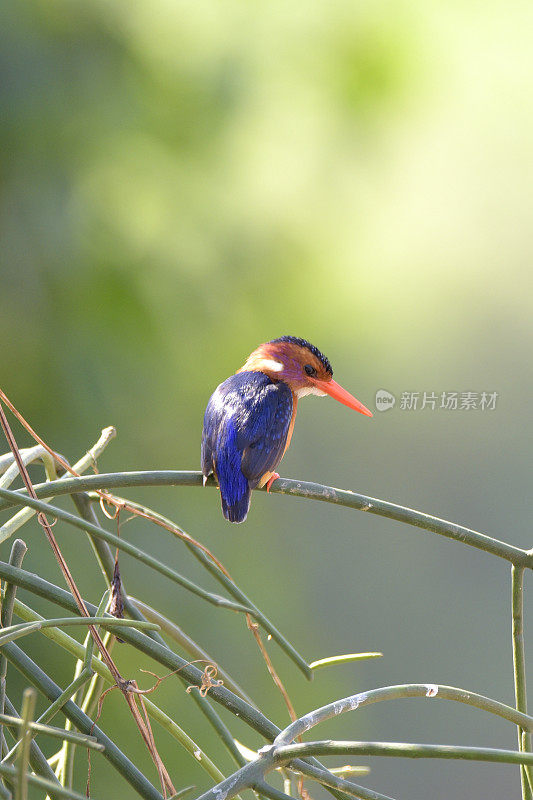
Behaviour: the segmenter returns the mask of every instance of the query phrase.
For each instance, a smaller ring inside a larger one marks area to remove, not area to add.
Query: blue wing
[[[265,473],[272,471],[281,460],[284,450],[293,410],[292,394],[288,385],[281,381],[274,383],[262,372],[242,372],[230,377],[217,388],[210,399],[205,413],[202,443],[202,472],[206,476],[214,471],[219,481],[224,516],[231,521],[238,522],[245,520],[249,507],[251,490],[259,484]]]

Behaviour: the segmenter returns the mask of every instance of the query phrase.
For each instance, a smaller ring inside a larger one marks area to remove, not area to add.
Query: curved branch
[[[297,496],[335,504],[385,517],[444,536],[500,557],[518,566],[533,568],[533,555],[522,549],[457,524],[402,506],[346,490],[309,482],[280,478],[271,487],[270,492]],[[38,498],[98,489],[110,489],[122,487],[166,485],[171,486],[202,486],[202,474],[198,471],[183,471],[163,470],[113,473],[83,476],[79,478],[66,478],[34,486]],[[0,510],[13,505],[12,501],[0,501]],[[211,477],[206,485],[217,486]]]
[[[463,689],[443,685],[429,684],[405,684],[378,688],[346,697],[312,711],[287,726],[274,740],[274,746],[278,747],[285,746],[318,724],[346,712],[355,710],[363,706],[387,700],[417,697],[438,698],[456,701],[478,708],[502,717],[528,731],[533,731],[533,717],[495,700]]]

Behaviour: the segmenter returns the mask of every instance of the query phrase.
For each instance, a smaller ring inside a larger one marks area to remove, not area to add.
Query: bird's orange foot
[[[280,478],[280,476],[278,473],[274,472],[266,484],[266,491],[269,492],[272,485],[274,481]]]

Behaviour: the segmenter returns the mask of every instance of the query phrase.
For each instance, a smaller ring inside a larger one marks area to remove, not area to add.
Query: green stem
[[[258,759],[245,765],[223,781],[200,796],[197,800],[218,800],[222,798],[229,800],[239,793],[250,787],[258,791],[263,791],[265,784],[265,775],[283,765],[281,758],[277,758],[277,751],[272,747],[264,748]],[[393,800],[387,796],[337,777],[327,772],[320,782],[332,789],[341,790],[361,800]],[[292,766],[299,765],[304,762],[296,758]],[[284,763],[289,763],[289,759]]]
[[[533,771],[531,767],[527,765],[524,765],[525,776],[527,780],[529,792],[530,796],[533,796]],[[526,743],[528,734],[524,731],[522,734],[521,741],[522,745],[521,750],[525,752],[527,749]]]
[[[120,628],[131,627],[141,629],[161,630],[159,625],[148,621],[144,622],[133,620],[119,619],[110,615],[105,616],[83,617],[78,618],[68,617],[50,619],[46,619],[29,623],[23,623],[6,627],[0,637],[0,647],[7,643],[39,630],[52,627],[72,627],[96,624],[101,626],[115,633],[115,628]]]
[[[524,641],[523,616],[524,612],[523,593],[524,568],[513,565],[511,569],[512,597],[512,631],[515,701],[517,710],[525,714],[527,713],[527,698]],[[519,750],[524,752],[531,750],[531,742],[530,729],[518,725],[517,732]],[[533,800],[527,766],[521,766],[521,776],[522,796],[523,800]]]
[[[28,688],[23,691],[23,696],[21,714],[20,737],[21,745],[19,749],[18,760],[18,778],[15,784],[15,800],[27,800],[27,781],[31,741],[32,737],[31,732],[31,724],[36,706],[37,692],[32,688]]]
[[[2,629],[11,624],[17,586],[8,582],[5,586],[2,599],[1,613],[0,620]],[[27,547],[24,541],[20,539],[16,539],[13,543],[10,555],[9,563],[18,568],[21,567],[24,557],[27,551]],[[0,656],[0,714],[4,713],[5,709],[7,666],[7,661],[3,653]],[[0,724],[0,756],[4,749],[5,739],[3,730]],[[7,751],[7,744],[5,748]]]
[[[91,667],[92,676],[89,684],[80,699],[81,709],[90,716],[96,713],[99,699],[104,689],[104,681],[103,676],[93,671]],[[104,643],[108,646],[111,635],[108,633],[104,638]],[[83,674],[87,668],[82,669]],[[97,660],[101,661],[100,656]]]
[[[507,560],[515,564],[533,568],[533,554],[460,525],[405,507],[349,491],[311,482],[280,478],[271,487],[270,494],[286,494],[331,503],[393,519],[461,542]],[[129,486],[202,486],[202,474],[197,471],[178,471],[166,470],[111,473],[71,478],[39,485],[34,487],[38,497],[101,489],[110,489]],[[0,502],[0,509],[11,506],[13,502],[5,497],[4,502]],[[217,486],[211,477],[207,482],[206,486]],[[19,492],[26,497],[25,491]]]
[[[179,742],[182,746],[199,764],[211,777],[218,776],[218,780],[223,774],[221,771],[197,743],[168,715],[156,706],[146,696],[143,698],[148,714],[155,720],[175,739]]]
[[[46,724],[60,711],[65,702],[75,695],[78,690],[90,679],[93,674],[91,669],[85,668],[77,677],[47,709],[39,718],[38,722]]]
[[[198,706],[218,735],[235,762],[238,766],[242,766],[246,761],[237,747],[233,736],[230,731],[216,712],[208,700],[200,695],[198,688],[194,687],[190,694],[193,700]]]
[[[11,715],[2,714],[0,718],[3,723],[7,726],[27,730],[29,730],[31,735],[43,734],[52,738],[71,741],[77,744],[94,750],[103,751],[103,747],[94,736],[83,734],[73,731],[66,731],[62,728],[52,726],[31,720],[26,722],[23,717],[19,717]]]
[[[57,773],[61,780],[62,784],[70,788],[73,786],[74,765],[76,754],[76,749],[71,742],[64,740],[57,769]],[[77,659],[71,686],[76,684],[85,675],[93,675],[92,664],[94,649],[94,638],[88,630],[83,644],[84,652],[84,659]],[[95,616],[103,616],[110,597],[110,590],[106,589],[101,598]],[[80,685],[71,699],[79,706],[82,704],[82,691]],[[110,657],[109,640],[111,635],[108,630],[103,636],[103,644]],[[64,726],[66,730],[70,730],[73,724],[67,718]],[[98,653],[98,658],[103,661],[102,652]],[[61,633],[55,629],[57,634]]]
[[[467,760],[497,763],[522,764],[533,765],[533,753],[528,753],[503,749],[475,747],[461,747],[449,745],[441,745],[386,742],[334,741],[326,740],[320,741],[291,744],[274,750],[276,767],[289,763],[295,758],[301,758],[320,755],[343,755],[391,757],[407,758]]]
[[[325,666],[329,666],[377,658],[383,657],[383,653],[379,652],[363,652],[359,653],[345,654],[327,657],[314,661],[309,664],[310,669],[314,670]]]
[[[271,800],[294,800],[294,798],[289,794],[280,790],[275,789],[266,782],[262,782],[257,784],[254,788],[256,793],[260,796],[268,797]]]

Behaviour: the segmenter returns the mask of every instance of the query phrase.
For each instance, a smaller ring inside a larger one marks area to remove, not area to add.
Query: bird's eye
[[[310,376],[314,376],[318,375],[316,370],[312,365],[308,364],[304,367],[306,374]]]

